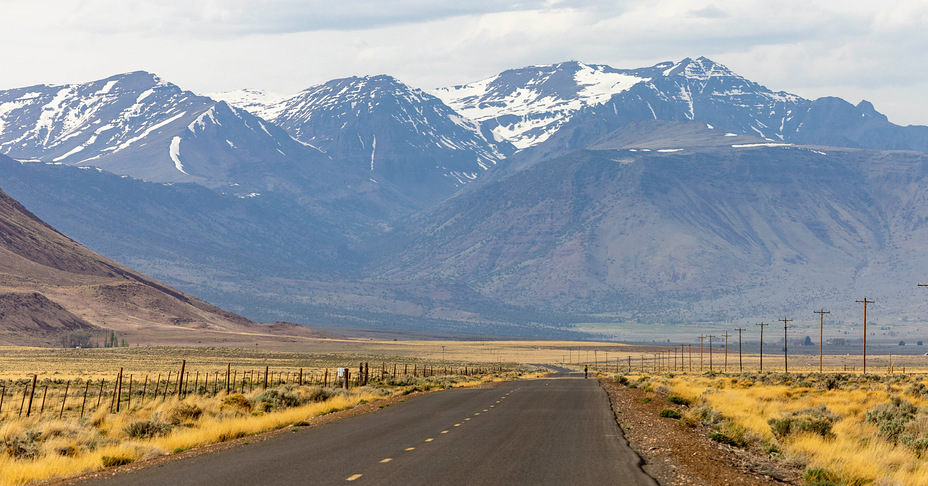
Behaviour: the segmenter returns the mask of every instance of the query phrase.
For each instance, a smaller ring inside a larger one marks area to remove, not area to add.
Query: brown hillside
[[[272,342],[284,335],[302,339],[316,334],[299,326],[262,325],[223,310],[158,282],[91,251],[45,224],[0,189],[0,345],[25,345],[56,346],[71,332],[91,332],[99,343],[112,330],[131,344],[254,344],[259,341]]]

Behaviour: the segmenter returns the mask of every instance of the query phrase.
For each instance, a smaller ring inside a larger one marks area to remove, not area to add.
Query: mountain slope
[[[320,150],[354,170],[365,171],[373,181],[392,183],[414,200],[430,203],[443,199],[499,162],[512,149],[506,144],[489,143],[481,134],[476,124],[460,116],[433,96],[405,85],[392,77],[382,75],[339,79],[305,90],[295,96],[267,105],[256,102],[254,96],[215,95],[250,108],[283,128],[296,139]]]
[[[240,316],[227,312],[167,286],[94,253],[45,224],[4,192],[0,191],[0,344],[57,345],[68,332],[113,329],[133,342],[171,340],[184,343],[185,336],[197,337],[238,334],[242,335],[268,333],[270,328],[256,324]],[[303,328],[292,328],[284,331],[293,335],[309,334]]]
[[[483,295],[501,296],[509,304],[582,312],[616,312],[631,319],[726,319],[761,316],[783,306],[830,304],[853,293],[867,293],[893,303],[928,268],[925,249],[914,242],[928,238],[928,224],[921,215],[928,211],[928,155],[902,152],[878,152],[775,146],[755,138],[754,143],[734,143],[716,130],[717,143],[691,148],[673,133],[662,137],[675,145],[650,144],[648,148],[620,141],[620,132],[597,143],[602,150],[579,151],[539,163],[514,177],[485,185],[418,216],[394,234],[403,250],[380,261],[381,279],[408,280],[438,277],[467,285]],[[891,312],[911,316],[914,309],[910,301]],[[650,131],[656,133],[667,128],[657,123]]]
[[[335,177],[329,159],[316,150],[294,141],[281,129],[244,111],[186,91],[149,73],[135,72],[88,83],[59,86],[37,86],[0,91],[0,152],[14,158],[102,168],[114,173],[157,182],[194,182],[214,187],[231,185],[245,191],[266,189],[296,182],[321,188],[328,177]]]
[[[885,150],[907,150],[928,151],[928,127],[902,127],[892,124],[867,101],[856,106],[836,98],[824,98],[812,101],[786,92],[776,92],[741,76],[719,63],[701,57],[657,64],[648,68],[621,70],[601,65],[590,65],[574,62],[509,70],[491,78],[471,84],[436,90],[435,94],[459,112],[480,122],[483,129],[511,141],[521,149],[547,145],[534,159],[579,148],[630,121],[657,120],[675,121],[696,120],[706,122],[726,132],[794,143]]]

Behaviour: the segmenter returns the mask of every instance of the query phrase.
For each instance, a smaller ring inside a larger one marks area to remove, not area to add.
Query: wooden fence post
[[[90,379],[86,380],[85,389],[83,396],[80,419],[81,418],[83,418],[84,412],[85,410],[86,400],[89,388],[90,383]]]
[[[62,418],[66,403],[68,395],[70,381],[69,379],[67,383],[66,381],[66,388],[64,393],[64,397],[62,401],[61,411],[60,411],[59,415],[59,419],[61,419]]]
[[[227,371],[225,379],[226,381],[226,393],[229,394],[230,390],[230,384],[229,380],[230,380],[231,367],[231,363],[227,363]]]
[[[2,409],[3,401],[5,394],[5,385],[0,385],[0,414],[2,414]]]
[[[115,381],[113,395],[111,401],[110,408],[110,412],[112,413],[115,405],[117,405],[116,401],[117,397],[117,392],[120,388],[121,377],[122,367],[120,373]]]
[[[140,404],[144,403],[144,399],[146,394],[147,388],[148,375],[146,374],[143,386],[143,389],[141,393]]]
[[[266,366],[264,377],[263,389],[266,390],[268,387],[268,382],[269,366]]]
[[[49,385],[45,384],[44,386],[42,402],[40,409],[40,413],[44,413],[44,408],[46,401],[47,393]]]
[[[32,392],[30,393],[29,400],[29,405],[28,407],[26,416],[28,417],[30,416],[33,400],[35,389],[37,379],[37,375],[34,375],[34,377],[32,383]]]
[[[104,390],[105,383],[105,379],[101,379],[100,390],[99,394],[98,395],[98,401],[95,410],[98,410],[101,404]]]
[[[130,374],[130,380],[128,390],[128,397],[126,410],[131,410],[132,387],[133,381],[133,376],[134,375]]]
[[[323,387],[327,387],[328,377],[328,369],[326,368],[324,372]]]
[[[187,360],[183,359],[179,375],[178,374],[177,395],[178,399],[181,399],[183,395],[183,388],[185,373],[185,366]]]

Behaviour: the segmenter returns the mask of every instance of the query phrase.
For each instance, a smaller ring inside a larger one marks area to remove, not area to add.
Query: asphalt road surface
[[[584,379],[582,374],[559,374],[551,378],[513,382],[490,388],[446,390],[417,397],[373,412],[231,449],[175,461],[82,484],[183,485],[291,485],[295,484],[456,485],[654,485],[658,484],[640,469],[640,459],[627,445],[604,392],[593,379]]]

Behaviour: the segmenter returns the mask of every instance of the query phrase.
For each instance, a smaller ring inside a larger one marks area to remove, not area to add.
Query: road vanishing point
[[[77,482],[82,485],[293,485],[297,484],[348,485],[657,485],[641,468],[641,459],[627,444],[605,393],[595,379],[585,379],[578,373],[559,373],[546,378],[521,380],[484,388],[453,389],[423,395],[365,414],[286,434],[212,453],[170,461],[155,466]]]

